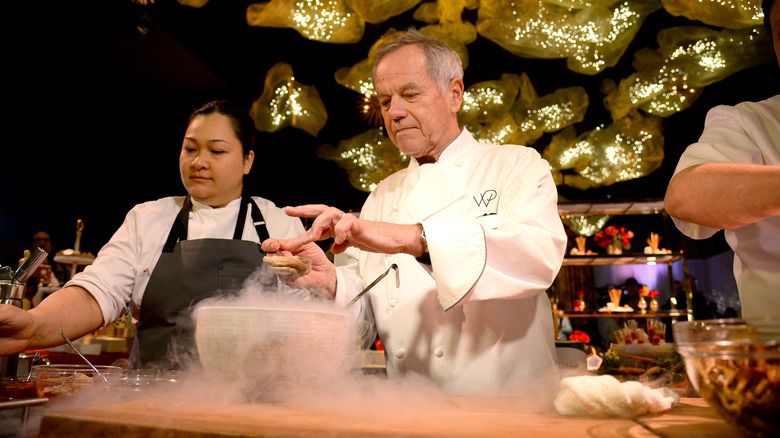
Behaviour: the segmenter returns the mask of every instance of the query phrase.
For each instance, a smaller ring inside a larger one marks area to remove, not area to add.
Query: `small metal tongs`
[[[381,280],[386,276],[387,276],[391,269],[395,270],[396,278],[396,288],[400,287],[400,280],[398,272],[398,268],[397,264],[393,263],[387,270],[364,289],[359,293],[344,307],[345,309],[350,307]]]
[[[109,382],[105,375],[100,372],[80,351],[76,348],[65,334],[63,330],[59,329],[60,334],[66,342],[83,361],[88,365],[108,384]]]

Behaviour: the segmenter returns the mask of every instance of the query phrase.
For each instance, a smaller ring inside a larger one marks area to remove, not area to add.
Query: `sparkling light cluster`
[[[247,23],[251,26],[278,27],[288,27],[294,29],[306,38],[316,41],[334,43],[354,43],[359,41],[364,32],[365,22],[359,15],[342,0],[271,0],[270,2],[250,4],[247,9]]]
[[[353,9],[368,23],[381,23],[394,16],[402,13],[410,9],[423,0],[346,0],[346,3]]]
[[[348,179],[351,185],[361,191],[369,192],[373,190],[379,182],[389,175],[408,166],[410,158],[396,147],[384,133],[383,128],[375,128],[351,138],[340,142],[338,147],[327,145],[321,146],[316,153],[322,158],[332,160],[347,171]]]
[[[642,49],[634,54],[634,73],[617,84],[609,79],[603,81],[604,104],[611,114],[614,123],[578,135],[571,125],[582,120],[590,100],[583,87],[562,88],[542,97],[537,95],[527,76],[506,73],[498,80],[474,84],[465,91],[459,119],[480,141],[498,144],[533,144],[545,133],[557,132],[544,151],[557,183],[585,189],[645,176],[660,166],[663,156],[663,139],[660,119],[690,107],[706,86],[739,71],[773,59],[767,32],[757,25],[761,24],[760,0],[659,0],[446,0],[423,2],[419,0],[273,0],[252,5],[246,10],[249,25],[295,28],[305,38],[330,43],[356,43],[363,35],[365,22],[380,23],[419,4],[413,19],[428,24],[419,31],[442,39],[460,55],[465,69],[468,65],[467,45],[480,34],[517,56],[539,58],[565,58],[570,70],[592,76],[617,63],[649,14],[663,7],[670,13],[728,29],[720,31],[694,26],[665,29],[658,34],[659,49]],[[288,125],[316,134],[328,118],[316,90],[296,83],[289,67],[289,75],[269,71],[265,90],[252,109],[258,129],[272,131]],[[409,158],[396,149],[379,128],[341,142],[338,148],[326,145],[318,151],[324,158],[333,160],[346,169],[351,184],[360,190],[371,191],[379,181],[408,164]],[[366,59],[335,72],[335,82],[360,94],[357,107],[369,123],[380,124],[371,74],[375,49],[395,39],[401,33],[392,28],[373,44]],[[464,10],[479,8],[476,26],[463,19]]]
[[[574,215],[572,216],[561,217],[563,222],[571,231],[580,236],[590,237],[603,228],[612,216],[610,215]]]
[[[615,65],[638,31],[647,16],[662,6],[655,0],[639,0],[623,1],[609,7],[583,2],[563,2],[573,7],[579,6],[583,9],[566,8],[540,0],[481,0],[476,30],[479,34],[495,42],[513,54],[524,57],[543,58],[567,58],[567,67],[573,71],[593,75]]]
[[[500,80],[486,81],[470,86],[464,93],[464,103],[458,115],[460,122],[468,127],[474,136],[481,141],[496,144],[517,144],[530,145],[547,132],[554,132],[582,120],[589,102],[587,94],[583,87],[573,87],[560,89],[546,96],[538,96],[527,75],[504,74]]]
[[[658,33],[659,50],[645,48],[636,52],[634,63],[637,72],[622,80],[618,87],[610,80],[606,80],[603,88],[607,93],[604,104],[610,111],[613,119],[619,119],[633,109],[638,108],[651,114],[666,117],[689,107],[701,93],[705,86],[724,79],[734,73],[771,60],[773,56],[768,31],[761,26],[751,28],[715,30],[704,27],[683,26],[665,29]]]
[[[334,76],[336,82],[345,87],[361,94],[367,97],[375,96],[372,77],[372,69],[375,58],[374,54],[377,49],[393,41],[403,33],[391,28],[372,45],[369,51],[368,57],[356,63],[353,67],[343,67],[337,70]]]
[[[266,76],[264,89],[262,95],[254,101],[250,113],[255,122],[256,128],[260,131],[274,132],[280,129],[290,126],[301,129],[315,137],[327,120],[327,112],[321,99],[315,87],[301,84],[295,80],[291,65],[284,63],[278,63],[269,70]]]
[[[674,16],[682,16],[695,21],[699,21],[710,25],[736,29],[761,25],[764,17],[761,8],[761,0],[661,0],[665,10]]]
[[[634,111],[627,116],[606,127],[601,127],[577,136],[572,128],[568,128],[554,137],[549,146],[544,150],[543,157],[549,162],[554,173],[559,173],[556,179],[566,185],[581,189],[586,189],[642,177],[660,167],[664,155],[661,119],[654,116],[644,117],[638,111]],[[572,169],[575,174],[560,174],[562,169]]]

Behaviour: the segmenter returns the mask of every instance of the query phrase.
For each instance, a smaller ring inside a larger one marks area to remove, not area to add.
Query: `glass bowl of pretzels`
[[[676,348],[684,360],[688,377],[703,399],[722,417],[739,428],[748,436],[774,436],[780,429],[780,340],[780,316],[751,319],[725,319],[677,322],[674,328]]]

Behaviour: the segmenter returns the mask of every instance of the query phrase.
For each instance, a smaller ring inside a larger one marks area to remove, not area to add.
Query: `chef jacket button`
[[[389,302],[390,307],[395,308],[398,304],[398,299],[391,299]]]
[[[434,354],[436,357],[441,358],[444,354],[444,353],[443,349],[439,348],[437,348],[436,350],[435,348]]]
[[[397,211],[398,210],[398,206],[394,204],[392,207],[393,211]]]
[[[463,166],[463,162],[461,161],[457,161],[455,164],[456,167],[461,167]]]
[[[401,360],[405,358],[406,355],[405,352],[406,351],[400,350],[395,353],[396,360],[397,359]]]

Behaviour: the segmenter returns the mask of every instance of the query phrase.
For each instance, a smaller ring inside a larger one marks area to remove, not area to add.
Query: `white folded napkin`
[[[655,389],[647,387],[636,381],[620,382],[614,377],[610,375],[600,376],[580,376],[561,379],[561,388],[554,402],[555,409],[562,415],[571,416],[582,416],[586,415],[604,417],[615,417],[632,418],[648,413],[657,413],[670,409],[679,403],[679,396],[668,388]]]

